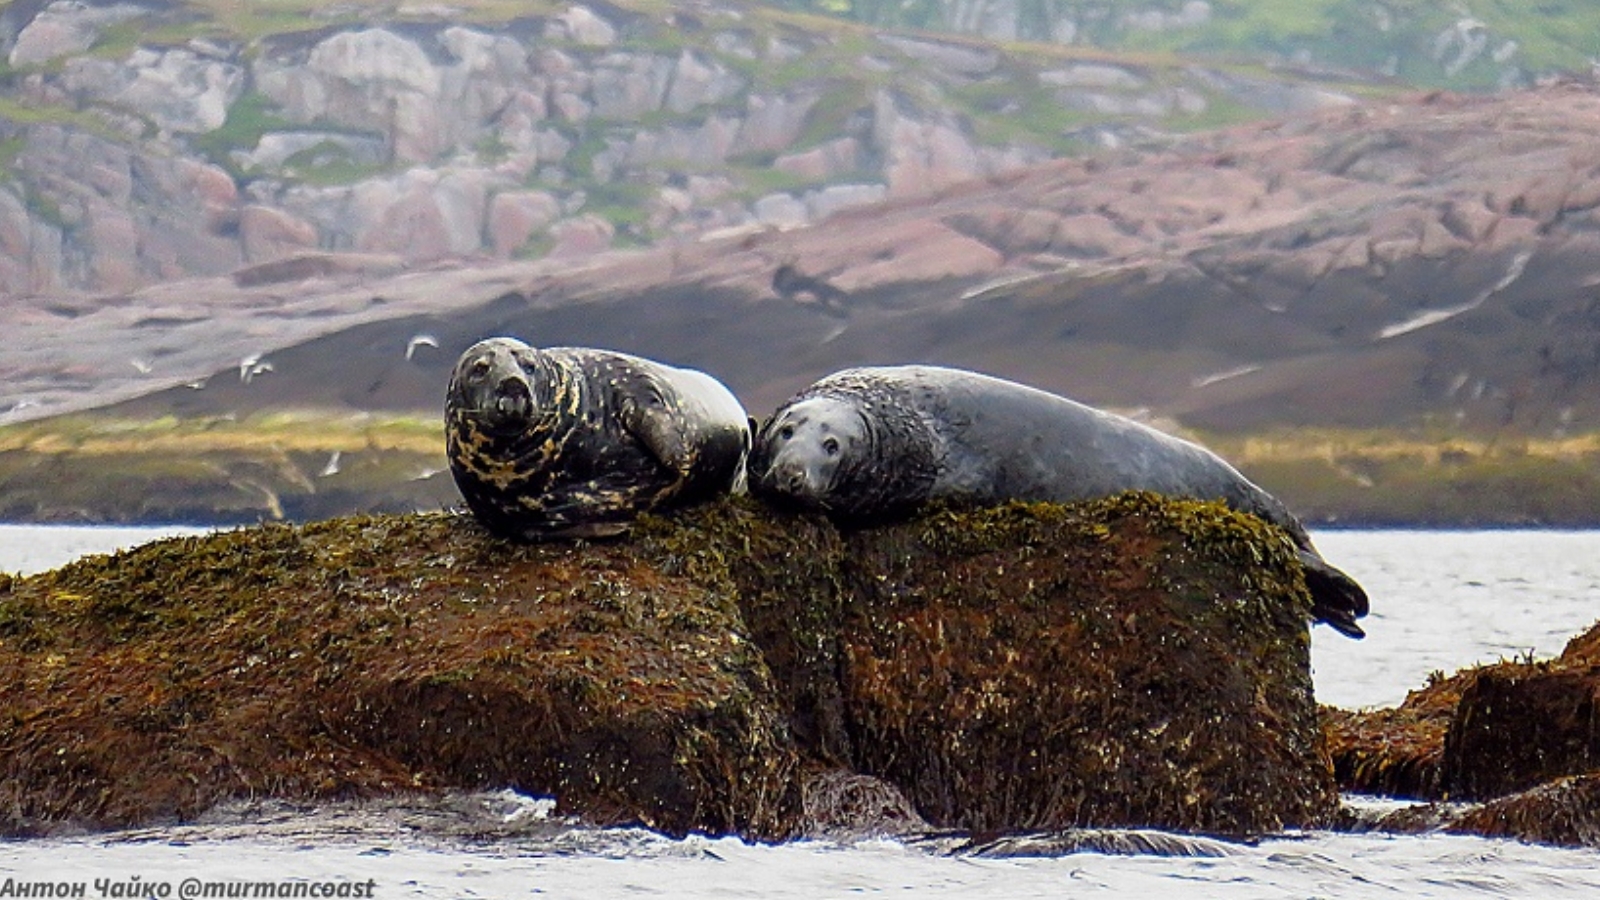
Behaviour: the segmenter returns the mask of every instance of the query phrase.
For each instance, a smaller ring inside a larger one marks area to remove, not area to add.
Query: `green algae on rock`
[[[271,525],[159,542],[13,582],[0,595],[1,829],[14,834],[191,818],[219,802],[240,797],[326,798],[499,785],[558,797],[562,809],[592,820],[777,839],[808,832],[801,785],[823,773],[862,773],[901,791],[932,825],[999,831],[1041,827],[1138,825],[1238,834],[1320,823],[1332,815],[1336,796],[1310,690],[1305,588],[1287,540],[1276,529],[1218,506],[1128,495],[1078,506],[1014,505],[844,533],[818,518],[777,514],[746,500],[725,500],[669,518],[646,518],[626,540],[522,545],[497,540],[460,515],[343,518],[300,527]]]

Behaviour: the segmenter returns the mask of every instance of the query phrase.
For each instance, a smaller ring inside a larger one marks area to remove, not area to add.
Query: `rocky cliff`
[[[286,17],[232,5],[144,0],[10,3],[0,14],[5,101],[0,102],[0,290],[10,294],[125,291],[169,278],[226,273],[316,249],[376,254],[384,267],[478,258],[569,257],[735,227],[790,227],[886,197],[909,196],[1105,143],[1122,143],[1236,118],[1350,102],[1342,84],[1158,57],[1116,60],[1049,47],[1013,47],[890,33],[739,4],[663,7],[534,5],[511,14],[485,1],[452,7],[312,4]]]
[[[1109,405],[1145,406],[1188,423],[1223,429],[1272,424],[1474,423],[1549,435],[1592,428],[1597,341],[1592,304],[1600,167],[1591,135],[1600,122],[1600,95],[1592,83],[1573,81],[1495,97],[1432,95],[1196,135],[1170,150],[1105,154],[1044,164],[835,215],[821,228],[750,230],[641,253],[386,272],[387,255],[309,254],[221,278],[173,282],[110,297],[18,299],[3,311],[17,340],[4,353],[11,421],[111,402],[153,389],[221,374],[204,387],[165,395],[172,409],[220,412],[300,404],[400,410],[435,410],[444,373],[464,346],[498,329],[542,343],[595,343],[700,366],[722,377],[759,414],[813,376],[854,361],[917,359],[976,365]],[[284,363],[260,379],[241,376],[238,361],[253,356]],[[424,331],[438,344],[407,348]]]

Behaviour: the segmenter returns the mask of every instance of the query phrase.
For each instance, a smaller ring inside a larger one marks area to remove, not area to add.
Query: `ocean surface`
[[[206,897],[227,896],[689,898],[959,897],[986,900],[1027,897],[1156,896],[1191,898],[1600,898],[1600,853],[1465,837],[1298,833],[1250,844],[1191,838],[1175,842],[1173,855],[1078,852],[1048,856],[995,856],[950,837],[916,841],[800,842],[771,846],[695,836],[680,841],[632,829],[586,830],[551,818],[547,800],[499,792],[462,796],[448,809],[395,804],[350,808],[244,805],[191,825],[46,840],[0,842],[0,897],[48,895]],[[1320,531],[1313,536],[1324,556],[1363,583],[1373,600],[1366,641],[1351,641],[1322,626],[1313,629],[1313,672],[1319,700],[1347,708],[1395,705],[1433,673],[1505,658],[1548,658],[1600,617],[1600,532],[1510,531]],[[118,529],[0,526],[0,572],[39,572],[86,553],[106,552],[188,529]],[[1104,841],[1109,847],[1142,842],[1135,839]],[[1384,801],[1348,797],[1359,805]]]

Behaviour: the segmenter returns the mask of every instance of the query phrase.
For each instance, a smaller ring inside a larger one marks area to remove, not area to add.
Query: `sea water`
[[[0,572],[27,575],[58,567],[82,556],[115,552],[165,537],[206,533],[206,529],[179,525],[151,527],[131,527],[0,524]]]
[[[441,827],[439,811],[248,806],[199,824],[0,844],[0,900],[46,884],[89,896],[273,896],[673,898],[714,897],[812,898],[873,896],[999,898],[1100,896],[1210,898],[1600,898],[1600,853],[1459,836],[1297,833],[1249,844],[1191,840],[1188,855],[1123,855],[1087,851],[1051,857],[990,858],[963,851],[960,840],[827,842],[805,841],[773,846],[698,836],[675,840],[633,829],[593,830],[549,820],[549,801],[502,792],[466,798],[495,827]],[[1322,531],[1313,536],[1324,556],[1363,583],[1373,600],[1366,641],[1351,641],[1321,626],[1313,630],[1312,672],[1320,701],[1348,708],[1393,705],[1435,673],[1505,658],[1545,658],[1558,654],[1567,640],[1600,619],[1600,532],[1500,531]],[[38,571],[86,552],[104,552],[172,532],[0,526],[0,571]]]

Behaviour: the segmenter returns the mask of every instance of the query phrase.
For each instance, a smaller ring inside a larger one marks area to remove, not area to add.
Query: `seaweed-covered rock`
[[[845,699],[859,767],[902,787],[926,818],[938,825],[982,831],[1100,826],[1143,826],[1240,834],[1317,824],[1333,810],[1335,796],[1309,680],[1308,596],[1288,538],[1256,519],[1209,505],[1156,500],[1152,494],[1131,494],[1070,507],[1016,506],[935,518],[850,536],[842,640]]]
[[[1521,791],[1569,775],[1580,775],[1600,769],[1600,666],[1562,666],[1559,659],[1555,665],[1497,665],[1479,670],[1464,689],[1442,748],[1444,790],[1457,799],[1487,800]]]
[[[463,516],[393,516],[255,528],[165,541],[0,586],[0,829],[15,833],[189,819],[227,799],[355,797],[502,786],[558,797],[562,808],[591,820],[777,838],[844,824],[861,833],[881,814],[889,831],[931,824],[982,830],[1133,825],[1243,834],[1322,822],[1336,800],[1310,689],[1305,587],[1287,539],[1276,530],[1217,506],[1129,495],[1080,506],[1019,505],[843,534],[821,519],[785,516],[736,499],[645,522],[625,541],[521,546],[492,538]]]
[[[1440,769],[1444,740],[1464,688],[1463,680],[1439,678],[1420,690],[1411,691],[1399,707],[1356,712],[1328,707],[1323,709],[1323,723],[1338,785],[1344,790],[1401,797],[1434,799],[1442,796]]]
[[[1568,846],[1600,847],[1600,772],[1580,776],[1562,777],[1529,790],[1480,805],[1457,816],[1445,826],[1451,832],[1529,840]]]
[[[493,540],[463,517],[411,516],[336,520],[302,527],[268,526],[160,542],[112,557],[96,557],[18,583],[0,601],[0,758],[0,809],[8,832],[37,831],[64,821],[100,826],[189,818],[221,800],[241,796],[337,797],[445,787],[508,786],[559,797],[564,807],[599,821],[634,821],[672,832],[700,829],[775,837],[788,833],[800,800],[792,779],[797,760],[760,655],[744,633],[732,595],[617,544],[522,547]]]
[[[1448,678],[1434,678],[1426,688],[1411,692],[1398,708],[1356,712],[1324,709],[1324,728],[1340,789],[1428,800],[1491,800],[1560,778],[1600,770],[1600,664],[1592,655],[1600,640],[1600,624],[1572,640],[1561,656],[1549,661],[1508,661],[1466,669]]]
[[[1464,670],[1411,694],[1399,708],[1359,712],[1324,710],[1324,724],[1340,787],[1435,802],[1389,814],[1375,824],[1378,829],[1403,831],[1438,830],[1600,848],[1600,657],[1600,624],[1570,641],[1560,658],[1546,661],[1508,661]]]

